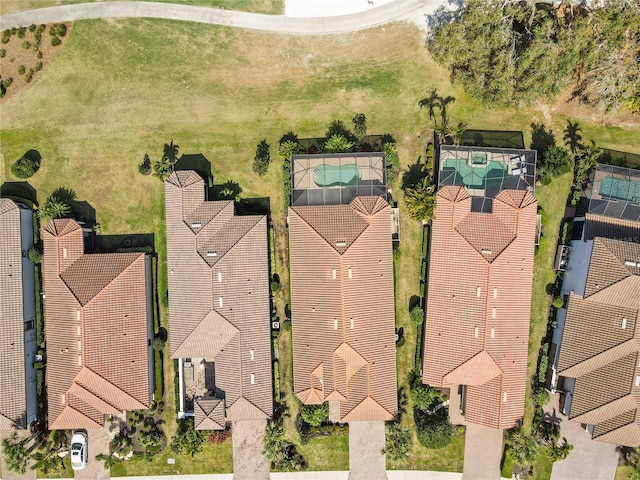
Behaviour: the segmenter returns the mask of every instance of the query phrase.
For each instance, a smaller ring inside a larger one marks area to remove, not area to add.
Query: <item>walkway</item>
[[[398,20],[416,19],[416,15],[420,16],[433,11],[439,6],[447,4],[447,0],[398,0],[358,13],[331,17],[301,18],[287,17],[283,15],[267,15],[180,4],[128,1],[100,2],[57,6],[13,13],[0,17],[0,30],[27,25],[100,18],[146,17],[179,20],[282,33],[301,34],[334,34],[361,30]]]

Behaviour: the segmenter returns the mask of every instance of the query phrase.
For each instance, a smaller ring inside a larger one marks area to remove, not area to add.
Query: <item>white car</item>
[[[85,468],[87,463],[87,437],[85,433],[81,432],[74,432],[71,439],[71,447],[70,451],[71,459],[71,463],[73,470],[81,470]]]

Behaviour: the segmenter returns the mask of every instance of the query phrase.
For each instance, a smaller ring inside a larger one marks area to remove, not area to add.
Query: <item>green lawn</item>
[[[243,11],[258,13],[275,14],[282,14],[284,11],[284,0],[149,0],[157,2],[183,4]],[[104,0],[4,0],[0,5],[0,13],[2,15],[14,12],[59,5],[85,3],[94,2]]]
[[[183,153],[202,153],[211,163],[216,184],[234,179],[242,187],[242,197],[269,197],[275,236],[274,272],[280,275],[282,286],[275,300],[282,319],[288,296],[288,244],[281,187],[282,165],[275,148],[281,135],[292,129],[300,136],[322,136],[331,120],[340,119],[349,124],[355,113],[365,112],[370,133],[390,132],[397,138],[403,171],[422,155],[429,124],[427,112],[419,109],[416,102],[435,86],[441,95],[453,95],[457,100],[448,109],[453,121],[466,121],[470,128],[523,130],[528,140],[531,121],[544,121],[543,112],[532,109],[488,110],[448,83],[449,74],[433,63],[424,48],[424,38],[413,25],[395,24],[352,34],[329,36],[286,36],[198,24],[145,19],[76,21],[61,51],[27,90],[2,101],[0,140],[0,181],[14,181],[9,165],[31,147],[39,150],[43,158],[41,170],[29,180],[41,202],[58,186],[70,188],[94,207],[104,234],[154,233],[159,259],[158,289],[161,300],[167,288],[163,188],[158,179],[138,175],[137,166],[148,152],[153,161],[161,155],[163,143],[173,139]],[[398,180],[391,186],[401,209],[401,254],[394,260],[397,324],[405,329],[406,343],[398,351],[398,382],[402,386],[414,364],[416,330],[409,320],[407,306],[411,296],[420,294],[421,223],[407,219]],[[230,446],[212,447],[192,461],[176,456],[178,462],[169,470],[166,453],[151,461],[133,460],[114,469],[114,474],[180,473],[231,471]],[[464,437],[457,437],[448,448],[431,452],[416,445],[404,468],[462,471]],[[548,251],[537,259],[531,349],[536,351],[546,320],[545,286],[549,267],[553,253],[553,238],[549,238]],[[623,130],[583,120],[583,138],[595,138],[602,146],[640,151],[633,139],[640,128]],[[570,182],[569,176],[537,190],[537,197],[551,218],[544,234],[555,236]],[[345,439],[322,438],[300,449],[312,448],[313,468],[343,468],[348,450]],[[282,389],[293,416],[285,422],[288,438],[297,439],[293,423],[297,403],[292,400],[292,361],[290,332],[283,332],[278,340]],[[173,366],[165,351],[166,430],[169,436],[175,431]],[[250,168],[257,144],[264,138],[272,145],[272,164],[266,177],[257,177]],[[554,116],[553,127],[559,134],[566,119]],[[161,307],[161,324],[167,326],[166,307]],[[409,426],[413,423],[410,413],[402,421]]]
[[[340,436],[317,437],[312,439],[305,446],[299,446],[299,450],[308,463],[307,471],[325,471],[340,470],[344,471],[349,469],[349,447],[348,443],[349,439],[348,434]]]

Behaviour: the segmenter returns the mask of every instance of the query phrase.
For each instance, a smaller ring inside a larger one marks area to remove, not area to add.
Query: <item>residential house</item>
[[[98,428],[104,425],[105,415],[118,415],[125,410],[148,409],[154,389],[154,377],[152,341],[153,337],[152,280],[150,256],[140,253],[88,254],[84,252],[84,232],[82,226],[72,219],[55,219],[43,229],[44,255],[44,303],[47,356],[48,423],[50,429],[85,429]]]
[[[273,408],[270,302],[267,236],[267,218],[263,215],[235,215],[234,201],[207,201],[205,194],[205,183],[196,171],[176,171],[171,174],[165,183],[167,254],[169,281],[169,313],[171,358],[178,359],[180,382],[180,417],[193,415],[197,430],[223,430],[228,422],[266,419],[272,416]]]
[[[3,387],[0,391],[0,430],[9,429],[25,429],[28,423],[36,419],[37,409],[36,376],[34,365],[36,351],[36,334],[35,283],[34,266],[28,257],[28,250],[33,247],[33,210],[27,206],[5,198],[0,198],[0,326],[0,377],[3,381]]]

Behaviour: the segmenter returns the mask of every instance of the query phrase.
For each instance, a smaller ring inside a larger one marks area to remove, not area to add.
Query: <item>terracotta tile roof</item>
[[[423,377],[425,383],[440,387],[466,386],[466,421],[490,427],[503,429],[515,426],[524,414],[527,359],[537,202],[530,192],[504,190],[493,199],[493,213],[471,212],[471,198],[464,188],[447,186],[438,190],[431,232],[431,244],[426,313]]]
[[[585,214],[584,240],[591,240],[597,237],[609,238],[630,242],[640,243],[640,222],[632,220],[622,219],[601,215],[590,213]]]
[[[304,404],[318,404],[328,400],[340,400],[340,421],[392,419],[397,411],[393,278],[393,270],[390,231],[391,212],[388,203],[380,197],[357,197],[348,205],[290,207],[289,222],[294,365],[294,392]]]
[[[74,221],[69,219],[53,220],[44,230],[44,270],[45,316],[47,351],[48,420],[50,429],[94,428],[103,424],[105,415],[124,410],[148,408],[150,399],[148,349],[149,338],[148,319],[152,313],[148,311],[148,262],[145,255],[137,253],[85,255],[82,228]]]
[[[196,430],[222,430],[226,428],[224,399],[210,397],[203,397],[195,401],[194,408],[194,420]]]
[[[19,207],[11,200],[0,198],[0,325],[0,376],[2,383],[0,390],[0,429],[10,429],[17,425],[22,428],[26,427],[27,408],[25,374],[25,345],[24,322],[31,319],[25,317],[23,302],[23,274],[30,274],[23,271],[21,228],[21,215]],[[30,282],[34,282],[33,272]]]
[[[637,370],[640,358],[640,269],[636,265],[640,257],[640,244],[598,237],[594,238],[584,297],[572,293],[569,298],[558,362],[558,375],[576,378],[569,419],[594,425],[593,438],[601,441],[636,447],[640,445],[638,410],[640,399],[640,377]]]
[[[222,427],[225,421],[271,417],[273,410],[271,356],[269,277],[267,241],[267,220],[264,215],[235,216],[233,201],[205,201],[205,181],[194,171],[179,171],[171,174],[165,183],[165,190],[169,292],[170,346],[172,358],[202,358],[215,363],[215,387],[224,393],[224,417]],[[215,427],[214,420],[202,418],[201,428]]]

